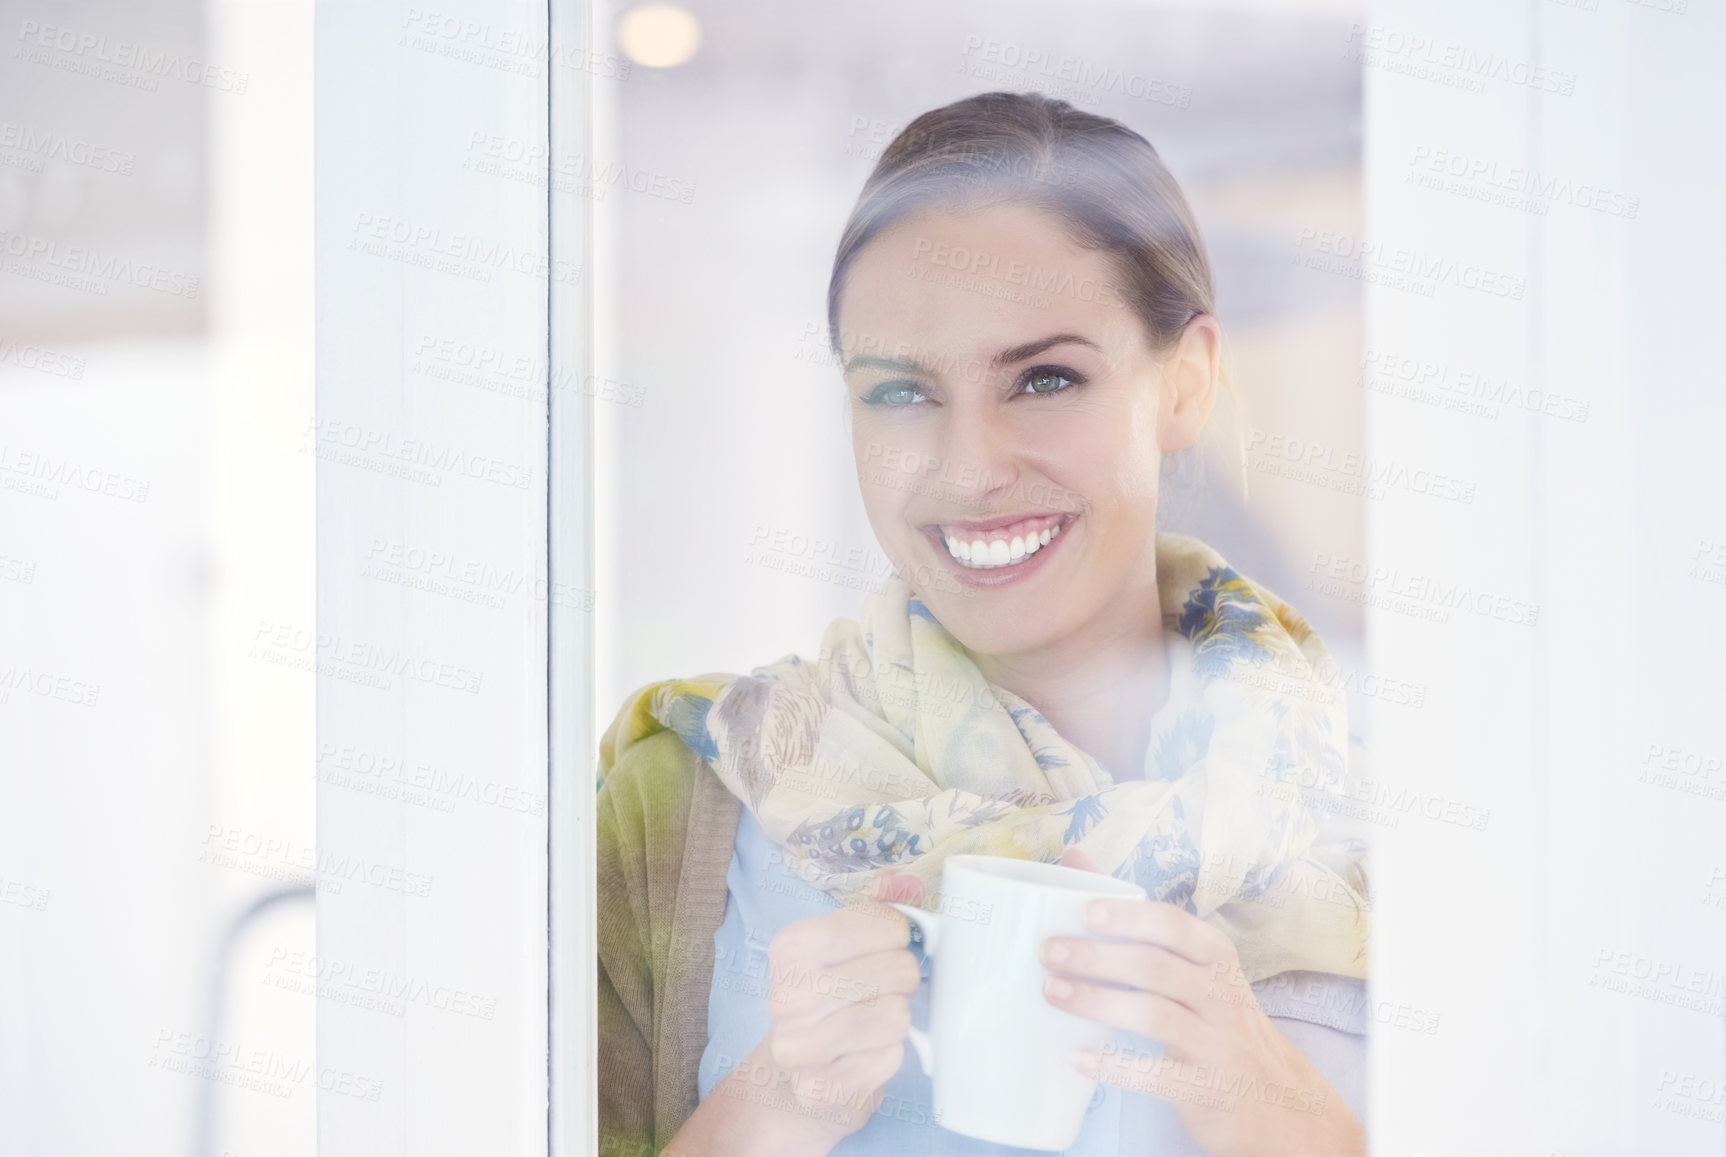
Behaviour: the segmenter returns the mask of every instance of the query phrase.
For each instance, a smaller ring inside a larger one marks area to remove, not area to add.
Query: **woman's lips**
[[[961,565],[974,569],[996,568],[1012,565],[1035,553],[1060,533],[1065,516],[1061,514],[1047,514],[1021,518],[985,531],[972,530],[963,525],[942,524],[937,527],[950,557]]]
[[[974,586],[998,586],[1036,570],[1063,533],[1067,533],[1078,515],[1057,513],[1030,516],[998,524],[985,531],[974,529],[974,524],[937,524],[928,531],[947,556],[951,570],[961,581]]]

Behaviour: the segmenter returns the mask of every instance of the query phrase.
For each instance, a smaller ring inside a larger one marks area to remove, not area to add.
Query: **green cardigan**
[[[727,878],[741,805],[700,757],[668,729],[627,744],[621,714],[601,741],[597,825],[598,1055],[599,1152],[606,1157],[638,1157],[660,1153],[697,1105],[697,1068],[707,1042],[707,1007],[712,977],[715,933],[724,918]]]

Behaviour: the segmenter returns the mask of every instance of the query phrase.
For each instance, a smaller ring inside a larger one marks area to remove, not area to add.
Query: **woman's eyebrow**
[[[996,368],[1007,366],[1033,357],[1054,346],[1069,343],[1084,345],[1101,352],[1101,346],[1094,342],[1080,335],[1072,333],[1061,333],[1002,350],[991,361]]]
[[[1076,333],[1060,333],[1002,350],[991,359],[992,365],[999,368],[1032,358],[1050,348],[1064,344],[1079,344],[1102,352],[1102,347],[1097,343]],[[859,369],[876,369],[897,372],[932,375],[936,372],[933,367],[915,358],[862,355],[845,362],[842,370],[847,373]]]
[[[929,368],[915,359],[882,357],[878,356],[859,356],[844,363],[843,370],[848,373],[857,369],[879,369],[896,372],[930,374]]]

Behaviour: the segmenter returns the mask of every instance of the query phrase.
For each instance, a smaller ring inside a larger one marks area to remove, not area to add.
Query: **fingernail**
[[[1104,926],[1108,921],[1109,916],[1107,907],[1104,902],[1098,901],[1087,906],[1087,922],[1090,927],[1097,928]]]
[[[1066,961],[1070,955],[1070,951],[1064,944],[1057,940],[1050,940],[1044,946],[1044,960],[1050,963],[1060,963]]]
[[[1101,1071],[1101,1056],[1096,1050],[1089,1048],[1082,1048],[1075,1051],[1072,1055],[1072,1064],[1084,1075],[1094,1079]]]
[[[1054,999],[1065,999],[1073,995],[1073,987],[1071,983],[1059,977],[1049,977],[1046,982],[1045,987],[1047,995]]]

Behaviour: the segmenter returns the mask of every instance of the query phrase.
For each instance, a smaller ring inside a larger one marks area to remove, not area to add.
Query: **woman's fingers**
[[[1225,1021],[1239,1000],[1230,998],[1227,983],[1238,970],[1234,945],[1225,934],[1182,909],[1166,903],[1136,900],[1095,900],[1087,907],[1087,926],[1115,940],[1138,941],[1128,945],[1071,937],[1054,937],[1044,943],[1043,964],[1054,972],[1156,992],[1182,1005],[1209,1022]],[[1062,853],[1060,865],[1093,872],[1105,871],[1093,855],[1072,846]]]
[[[1193,963],[1185,957],[1154,944],[1138,943],[1118,943],[1081,938],[1053,937],[1044,942],[1042,963],[1052,971],[1070,977],[1130,986],[1160,994],[1203,1016],[1208,1003],[1210,967]]]
[[[1200,1083],[1191,1078],[1193,1066],[1170,1055],[1159,1056],[1148,1053],[1129,1053],[1108,1048],[1084,1050],[1077,1065],[1083,1075],[1107,1085],[1145,1096],[1155,1097],[1178,1105],[1203,1091]]]
[[[815,965],[833,964],[878,952],[907,947],[910,941],[909,921],[903,914],[884,904],[868,902],[788,924],[774,937],[769,947],[769,958],[776,976],[787,967],[804,963]]]
[[[919,987],[921,977],[916,957],[907,949],[900,948],[876,953],[831,965],[791,964],[788,971],[773,975],[772,1017],[785,1023],[818,1020],[849,1004],[869,1004],[887,995],[909,996]]]
[[[806,1070],[826,1066],[845,1055],[883,1048],[904,1041],[911,1023],[909,1001],[902,995],[885,995],[870,1003],[845,1005],[816,1021],[777,1025],[772,1035],[772,1056],[775,1063],[785,1068]]]
[[[1105,899],[1090,902],[1086,911],[1086,928],[1103,936],[1139,941],[1159,945],[1199,965],[1230,964],[1236,959],[1235,947],[1226,934],[1173,904],[1146,900]]]
[[[880,1052],[882,1060],[905,1039],[910,1023],[909,998],[921,981],[916,957],[908,950],[910,924],[902,914],[880,903],[866,903],[788,925],[773,939],[768,951],[771,982],[769,1050],[775,1065],[806,1072],[822,1068],[852,1054]]]
[[[1129,1031],[1162,1044],[1174,1056],[1193,1056],[1199,1051],[1208,1026],[1191,1008],[1156,993],[1108,987],[1082,980],[1052,975],[1045,982],[1045,996],[1049,1003],[1083,1018]]]
[[[873,898],[888,903],[904,903],[915,904],[921,901],[925,889],[919,877],[888,868],[880,871],[876,877],[872,889]]]
[[[1101,874],[1108,874],[1100,862],[1087,852],[1075,846],[1066,848],[1061,855],[1059,862],[1061,866],[1074,868],[1078,870]]]

